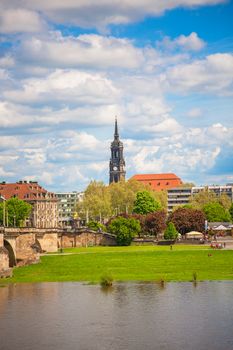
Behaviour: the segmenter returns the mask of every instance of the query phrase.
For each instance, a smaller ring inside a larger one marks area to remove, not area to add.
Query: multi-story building
[[[187,188],[177,187],[170,189],[168,189],[168,213],[172,212],[175,206],[184,205],[189,203],[190,199],[190,197],[203,191],[206,191],[214,193],[218,196],[220,196],[224,194],[228,196],[232,202],[233,200],[233,186],[229,185],[218,186],[216,185],[213,185],[209,186],[199,186],[191,187]]]
[[[174,207],[177,206],[188,204],[191,196],[192,194],[192,188],[188,188],[176,187],[177,188],[168,189],[167,194],[167,207],[168,213],[172,212]]]
[[[74,191],[72,192],[62,192],[56,193],[56,194],[58,201],[58,216],[59,226],[62,227],[69,226],[71,225],[76,213],[76,206],[79,201],[82,201],[84,193],[82,192],[78,192]]]
[[[8,183],[4,182],[0,183],[0,196],[4,197],[7,200],[11,198],[17,198],[23,200],[32,205],[32,211],[30,217],[26,220],[25,225],[27,226],[39,228],[54,228],[58,227],[58,220],[57,199],[55,194],[46,190],[35,181],[21,181],[14,183]]]
[[[164,173],[160,174],[139,174],[135,175],[130,179],[136,180],[150,186],[154,191],[158,191],[165,190],[181,185],[182,183],[181,179],[176,175],[173,173]]]

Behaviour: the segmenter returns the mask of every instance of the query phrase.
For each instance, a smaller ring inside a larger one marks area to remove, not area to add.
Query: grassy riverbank
[[[214,251],[205,246],[187,246],[175,245],[171,251],[169,246],[164,247],[154,246],[110,247],[71,248],[63,250],[63,254],[47,255],[41,257],[41,264],[33,265],[18,268],[14,268],[14,277],[0,282],[4,283],[64,281],[82,281],[98,283],[103,275],[107,274],[112,276],[114,281],[154,281],[162,279],[166,281],[191,281],[195,271],[198,280],[233,280],[233,250],[222,250]]]

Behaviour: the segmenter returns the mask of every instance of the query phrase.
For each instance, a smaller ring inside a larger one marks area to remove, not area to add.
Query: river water
[[[164,287],[155,283],[127,283],[117,284],[111,289],[106,290],[97,285],[89,285],[65,282],[67,283],[48,283],[12,285],[0,288],[0,350],[51,350],[55,349],[74,350],[142,350],[146,349],[179,350],[207,350],[233,350],[233,282],[199,282],[196,286],[191,283],[167,283]]]

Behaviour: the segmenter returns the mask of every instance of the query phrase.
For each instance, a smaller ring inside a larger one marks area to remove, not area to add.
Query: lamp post
[[[4,197],[2,197],[3,199],[3,225],[5,228],[6,220],[6,206],[5,201],[6,201]]]
[[[60,253],[63,253],[63,242],[62,237],[63,239],[63,235],[61,232],[61,236],[60,247]]]

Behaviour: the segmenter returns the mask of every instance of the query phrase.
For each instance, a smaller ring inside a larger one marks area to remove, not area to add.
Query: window
[[[159,183],[158,181],[157,186],[160,186],[160,182]]]

